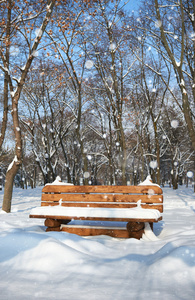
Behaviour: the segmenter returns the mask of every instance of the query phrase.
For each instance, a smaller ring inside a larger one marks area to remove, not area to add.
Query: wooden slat
[[[62,185],[46,185],[42,190],[42,192],[46,193],[50,192],[57,193],[123,193],[121,194],[126,193],[139,194],[151,192],[155,194],[162,194],[162,189],[158,186],[150,185],[152,186],[100,186],[90,186],[84,185],[86,186]]]
[[[138,206],[134,203],[130,204],[123,203],[125,204],[117,203],[103,203],[85,202],[64,202],[66,203],[62,203],[61,206],[66,207],[93,207],[110,208],[132,208]],[[43,202],[42,201],[41,206],[58,206],[59,204],[55,202]]]
[[[144,230],[143,230],[136,232],[128,232],[127,229],[119,229],[111,228],[113,229],[105,228],[95,228],[89,227],[91,228],[77,227],[68,227],[70,226],[61,228],[61,231],[64,231],[69,233],[76,234],[82,236],[89,236],[102,235],[106,235],[117,238],[133,238],[140,239],[142,236],[144,232]]]
[[[124,194],[126,195],[118,194],[81,194],[47,194],[43,193],[42,196],[42,201],[59,201],[59,200],[71,202],[69,201],[75,201],[80,202],[84,201],[93,202],[136,202],[140,200],[141,198],[142,203],[162,203],[163,201],[163,195],[140,195]]]
[[[71,216],[71,219],[74,220],[81,220],[98,221],[107,221],[124,222],[130,222],[128,221],[135,222],[157,222],[163,219],[161,217],[156,220],[157,219],[143,219],[121,218],[109,218],[91,217],[85,217]],[[64,216],[46,215],[31,215],[28,217],[33,218],[42,218],[46,219],[47,218],[61,220],[59,219],[66,220],[70,220],[70,216]]]
[[[61,206],[66,207],[93,207],[112,208],[130,208],[137,207],[137,205],[132,203],[123,203],[125,204],[117,203],[90,203],[86,202],[80,203],[75,202],[71,203],[65,202],[67,203],[62,203]],[[141,207],[147,209],[156,209],[160,211],[162,214],[163,210],[163,205],[155,204],[154,205],[150,204],[142,204]],[[58,203],[54,202],[43,202],[42,201],[41,206],[58,206]]]
[[[46,230],[46,232],[55,231],[61,231],[61,227],[60,226],[58,227],[48,227]]]
[[[122,229],[116,228],[118,229],[112,228],[106,228],[88,227],[84,227],[70,226],[66,225],[61,228],[61,231],[64,231],[72,234],[76,234],[82,236],[88,236],[103,235],[107,235],[112,237],[121,238],[129,238],[129,234],[126,228]]]

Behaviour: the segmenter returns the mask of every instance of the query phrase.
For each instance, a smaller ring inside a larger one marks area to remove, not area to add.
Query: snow
[[[11,97],[13,98],[15,96],[17,89],[17,87],[15,90],[10,92]]]
[[[149,299],[153,300],[160,299],[174,300],[178,299],[187,300],[194,299],[195,285],[195,195],[191,189],[184,186],[175,191],[167,187],[163,188],[164,198],[164,207],[163,220],[154,225],[154,235],[146,224],[145,234],[141,240],[131,239],[119,239],[106,236],[82,237],[64,232],[45,232],[44,221],[40,219],[30,219],[29,214],[32,209],[39,206],[41,201],[41,187],[31,190],[14,189],[12,204],[12,212],[8,214],[4,213],[0,214],[0,291],[1,299],[12,300],[57,299],[62,300],[71,299],[75,300],[92,299],[113,300]],[[2,203],[3,191],[0,191],[0,203]]]
[[[153,183],[151,178],[149,174],[147,177],[143,182],[139,183],[139,185],[143,186],[141,185],[146,185],[149,186],[147,185],[156,186],[160,186],[157,184]],[[154,193],[155,192],[151,193],[154,194]]]
[[[91,69],[93,67],[94,63],[92,60],[87,60],[85,64],[85,66],[87,69]]]
[[[111,217],[118,218],[133,218],[140,219],[138,218],[151,219],[156,219],[156,220],[161,217],[161,215],[159,211],[155,209],[147,209],[147,210],[140,207],[130,208],[132,209],[124,208],[102,208],[80,207],[65,207],[58,205],[60,206],[53,206],[55,207],[50,206],[44,207],[37,207],[33,209],[32,210],[30,214],[35,215],[63,216],[72,217],[92,217],[113,218]]]
[[[45,184],[48,185],[72,185],[74,184],[63,182],[61,182],[61,179],[58,175],[55,180],[51,183]]]
[[[181,62],[176,61],[176,64],[179,68],[181,64]]]
[[[149,163],[149,164],[152,169],[154,169],[158,167],[158,164],[156,160],[154,162],[154,160]]]
[[[17,160],[17,156],[15,154],[14,158],[8,167],[7,172],[13,167],[14,162],[15,162],[19,161]]]
[[[162,25],[162,21],[160,20],[156,20],[155,22],[155,26],[156,28],[160,28]]]
[[[109,47],[110,50],[114,51],[116,48],[116,44],[115,43],[111,43]]]
[[[43,31],[39,28],[38,27],[35,31],[36,38],[37,37],[41,37],[43,33]]]
[[[178,120],[172,120],[171,123],[171,127],[176,128],[177,128],[179,124]]]
[[[31,55],[35,57],[37,57],[39,54],[37,50],[34,50]]]

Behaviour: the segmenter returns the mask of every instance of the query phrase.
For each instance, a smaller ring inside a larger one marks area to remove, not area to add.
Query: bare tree
[[[9,38],[7,41],[6,35],[2,35],[1,39],[2,41],[0,49],[0,56],[2,64],[0,64],[0,68],[5,74],[8,81],[12,104],[12,115],[15,138],[15,156],[7,171],[5,184],[3,205],[2,209],[7,212],[10,212],[11,208],[11,204],[13,185],[14,178],[22,162],[22,140],[21,131],[18,113],[18,108],[20,97],[25,81],[27,75],[33,61],[37,54],[37,50],[44,32],[51,17],[52,11],[55,5],[55,0],[50,1],[47,5],[37,4],[38,11],[34,10],[34,1],[29,7],[29,3],[25,4],[21,13],[17,5],[14,1],[10,0],[2,4],[7,8],[10,14],[10,17],[7,23],[5,22],[4,28],[5,34],[7,31],[7,26],[11,26],[10,31]],[[20,37],[26,45],[26,50],[28,50],[28,54],[24,65],[20,61],[14,66],[19,69],[21,73],[19,78],[15,78],[12,74],[13,70],[7,60],[5,53],[10,50],[12,43],[15,48],[14,52],[20,50],[15,43],[16,39]],[[35,21],[40,15],[42,19],[42,14],[44,14],[43,21],[36,32],[36,36],[31,44],[32,35],[31,37],[30,31],[34,30]],[[14,82],[15,79],[16,85]]]
[[[146,19],[138,26],[144,30],[146,35],[147,35],[148,43],[161,55],[162,59],[167,61],[167,65],[171,65],[173,70],[178,87],[180,90],[181,100],[181,104],[175,96],[175,100],[181,109],[185,119],[187,126],[193,149],[195,149],[194,109],[195,97],[195,74],[194,70],[195,62],[195,41],[194,37],[195,33],[195,22],[194,18],[195,8],[194,0],[186,1],[181,0],[177,1],[172,1],[168,0],[164,1],[158,0],[152,0],[149,4],[144,6],[144,16],[141,16]],[[172,77],[171,85],[173,85],[174,77]],[[193,101],[189,100],[192,96]]]

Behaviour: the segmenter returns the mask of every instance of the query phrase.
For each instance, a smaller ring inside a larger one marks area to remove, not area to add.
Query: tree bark
[[[6,174],[5,184],[4,191],[4,199],[3,201],[2,210],[6,212],[10,212],[11,210],[11,204],[13,188],[14,179],[20,166],[20,164],[14,159],[12,163],[12,167],[9,169],[8,170]]]
[[[7,125],[8,113],[8,91],[9,93],[8,84],[8,76],[6,72],[4,75],[4,101],[4,106],[2,124],[0,138],[0,151],[1,151],[5,136],[6,129]],[[5,57],[8,67],[9,65],[9,58],[10,40],[11,21],[11,0],[9,0],[7,16],[7,20],[6,37],[6,50]]]

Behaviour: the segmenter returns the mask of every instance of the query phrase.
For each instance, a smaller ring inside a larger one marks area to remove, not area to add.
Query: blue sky
[[[134,10],[134,11],[138,10],[139,6],[141,1],[139,0],[130,0],[129,1],[126,5],[126,9],[130,10],[130,11]],[[121,3],[127,2],[128,0],[122,0]]]

